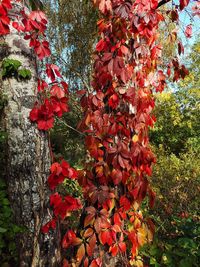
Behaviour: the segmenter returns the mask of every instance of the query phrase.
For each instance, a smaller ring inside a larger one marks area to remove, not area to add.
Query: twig
[[[79,76],[83,83],[87,89],[89,93],[92,91],[90,86],[89,85],[85,80],[85,78],[84,80],[80,73],[74,70],[73,71],[77,76]],[[60,58],[63,62],[66,66],[67,64],[67,63],[61,56]]]
[[[161,0],[158,4],[157,8],[161,7],[162,5],[166,4],[172,0]]]
[[[84,136],[87,136],[85,134],[79,131],[70,125],[66,123],[66,122],[59,118],[59,121],[65,125],[67,127],[80,134]]]

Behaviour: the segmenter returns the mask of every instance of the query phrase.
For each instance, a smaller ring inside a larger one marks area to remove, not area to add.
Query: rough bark
[[[28,44],[19,33],[12,29],[10,34],[3,38],[1,36],[0,57],[1,62],[6,57],[19,60],[24,68],[31,70],[32,76],[30,80],[20,81],[13,77],[1,80],[1,90],[7,97],[7,105],[4,111],[4,119],[3,123],[8,134],[7,145],[7,180],[10,199],[14,214],[15,222],[26,229],[23,233],[19,234],[16,239],[19,252],[19,267],[47,267],[60,266],[60,251],[59,247],[60,241],[58,232],[53,232],[47,235],[41,234],[41,226],[50,219],[50,214],[48,210],[49,196],[50,193],[46,181],[49,173],[50,161],[50,155],[47,134],[37,129],[37,125],[30,122],[29,117],[30,112],[36,99],[37,74],[36,73],[36,61]]]

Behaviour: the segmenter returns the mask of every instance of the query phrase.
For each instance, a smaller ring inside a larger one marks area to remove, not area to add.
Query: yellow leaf
[[[147,238],[146,240],[147,233],[146,229],[142,228],[140,228],[136,231],[138,231],[137,234],[138,240],[138,244],[139,242],[140,246],[143,246],[146,242],[147,244]]]
[[[135,144],[137,142],[139,138],[138,139],[138,135],[134,135],[132,138],[132,140]]]

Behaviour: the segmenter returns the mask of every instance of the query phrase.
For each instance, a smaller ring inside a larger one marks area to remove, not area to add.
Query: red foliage
[[[158,24],[165,19],[158,8],[158,0],[137,0],[133,2],[124,0],[94,0],[95,5],[99,8],[103,18],[97,23],[100,39],[96,46],[96,52],[94,53],[93,92],[82,97],[81,101],[84,112],[84,118],[79,128],[87,133],[86,146],[92,159],[89,167],[80,173],[79,181],[83,188],[84,195],[87,205],[82,215],[82,224],[76,235],[81,238],[88,230],[92,228],[96,237],[95,247],[98,247],[100,259],[105,252],[114,256],[127,253],[126,247],[131,247],[131,251],[127,258],[133,260],[138,252],[138,248],[149,240],[154,232],[151,220],[143,217],[139,209],[144,197],[149,196],[149,206],[153,207],[155,200],[155,194],[150,187],[147,177],[152,174],[152,164],[155,163],[155,158],[149,146],[148,133],[148,127],[154,126],[155,118],[152,114],[154,106],[153,90],[162,92],[166,83],[166,76],[171,74],[171,68],[173,68],[174,82],[188,74],[185,67],[179,64],[177,57],[173,59],[166,71],[159,68],[162,52],[162,47],[158,42],[158,35],[157,30]],[[75,258],[77,266],[99,266],[81,242],[76,250]],[[178,21],[178,5],[175,10],[170,13],[173,21]],[[188,1],[181,1],[179,6],[181,10],[188,5]],[[178,47],[179,55],[185,51],[180,41]]]
[[[183,78],[189,73],[184,65],[180,65],[178,59],[174,58],[168,65],[166,71],[159,68],[162,54],[162,47],[158,43],[158,35],[157,31],[159,23],[164,20],[163,14],[159,11],[158,6],[162,1],[154,0],[92,0],[102,14],[102,18],[97,22],[100,39],[96,46],[96,50],[94,54],[93,85],[93,92],[89,94],[84,93],[81,102],[84,112],[84,117],[80,125],[80,129],[87,133],[86,145],[91,157],[91,161],[84,170],[79,173],[78,181],[82,186],[86,205],[83,209],[80,226],[76,233],[72,230],[68,230],[62,241],[62,247],[66,249],[71,246],[76,246],[73,262],[78,266],[91,267],[102,266],[102,257],[105,252],[115,256],[121,254],[127,255],[127,247],[132,248],[127,258],[133,260],[138,252],[138,248],[151,239],[154,229],[152,221],[142,216],[140,206],[145,197],[149,196],[149,203],[152,208],[155,200],[155,194],[150,187],[147,176],[151,175],[155,158],[149,146],[148,129],[154,125],[155,119],[152,113],[154,106],[153,90],[162,92],[166,83],[166,73],[169,77],[173,73],[173,81]],[[68,85],[63,81],[58,67],[53,64],[46,64],[46,74],[51,83],[38,78],[38,85],[39,97],[30,114],[30,121],[36,122],[39,130],[47,130],[53,127],[54,116],[60,117],[63,113],[68,111]],[[24,33],[24,38],[29,41],[29,45],[40,60],[50,56],[49,44],[45,39],[45,34],[47,19],[44,13],[38,10],[27,13],[22,7],[21,15],[11,25],[18,31]],[[50,196],[50,201],[54,214],[52,220],[42,227],[42,231],[46,233],[51,229],[55,229],[57,220],[65,220],[72,211],[82,208],[80,201],[72,196],[63,196],[56,192]],[[77,178],[77,173],[65,160],[52,164],[48,181],[51,190],[55,190],[66,178],[73,179]],[[2,0],[0,4],[0,36],[10,33],[10,19],[7,11],[12,8],[10,0]],[[180,0],[179,6],[176,5],[174,10],[166,12],[171,15],[172,21],[178,22],[178,11],[184,9],[189,4],[189,0]],[[188,25],[185,31],[186,38],[190,38],[192,33],[192,26]],[[178,46],[178,54],[184,53],[183,45],[179,41]],[[193,9],[194,15],[199,15],[198,2]],[[63,266],[71,266],[70,262],[63,260]],[[93,256],[93,252],[98,245],[98,255]]]
[[[2,0],[0,4],[0,35],[4,35],[9,34],[10,31],[9,26],[10,22],[10,18],[8,16],[8,10],[12,9],[11,1],[9,0]]]
[[[51,174],[48,179],[49,186],[51,190],[53,190],[57,187],[56,186],[63,182],[66,178],[74,179],[77,178],[77,172],[75,169],[71,168],[69,164],[65,161],[63,159],[60,165],[58,162],[56,162],[51,165],[51,170],[50,168]]]

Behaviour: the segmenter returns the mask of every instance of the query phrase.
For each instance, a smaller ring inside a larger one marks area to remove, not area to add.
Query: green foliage
[[[149,216],[153,219],[156,227],[156,231],[153,243],[142,248],[141,253],[147,265],[157,267],[196,267],[200,266],[200,214],[199,210],[200,202],[199,194],[200,186],[200,146],[195,146],[196,140],[190,140],[186,145],[187,151],[177,156],[175,154],[164,151],[162,146],[155,150],[157,157],[157,163],[154,168],[152,179],[152,184],[155,191],[156,191],[157,197],[154,209],[149,212]]]
[[[173,153],[177,155],[187,149],[186,147],[189,139],[194,139],[200,136],[200,131],[198,115],[200,111],[200,97],[199,88],[198,90],[194,88],[188,90],[179,88],[181,89],[173,93],[169,91],[163,93],[156,96],[157,103],[156,104],[155,112],[154,112],[157,119],[156,125],[150,134],[151,141],[157,148],[161,143],[165,149],[170,153]]]
[[[6,185],[3,180],[0,180],[0,259],[1,263],[5,262],[9,262],[11,260],[16,260],[17,255],[16,254],[15,238],[16,234],[20,232],[21,228],[11,222],[12,214],[12,210],[11,210],[6,190]]]
[[[150,134],[151,142],[158,148],[161,143],[165,150],[176,155],[185,151],[187,151],[188,146],[196,144],[199,144],[200,128],[199,120],[200,108],[200,81],[199,77],[200,73],[200,59],[199,55],[200,49],[200,40],[192,47],[191,53],[186,60],[190,72],[188,76],[186,76],[184,80],[180,81],[176,89],[159,94],[156,95],[156,107],[154,112],[157,119],[156,125]]]
[[[156,233],[153,244],[144,246],[141,250],[141,253],[145,259],[146,263],[147,263],[151,266],[158,267],[160,266],[165,267],[196,267],[200,266],[200,221],[196,218],[187,218],[183,219],[179,217],[174,216],[170,216],[171,224],[172,225],[170,231],[167,236],[160,236]]]
[[[16,76],[18,72],[19,67],[21,66],[21,62],[17,60],[7,58],[3,60],[2,65],[2,77],[4,78],[8,78],[14,76]]]
[[[21,65],[22,65],[20,61],[13,59],[7,58],[3,60],[2,65],[2,70],[1,75],[2,73],[2,78],[6,78],[15,77],[17,79],[23,79],[21,80],[31,79],[31,71],[27,69],[23,68],[24,69],[20,69]]]
[[[152,185],[157,194],[157,199],[155,211],[160,213],[159,214],[163,220],[171,213],[178,214],[182,212],[186,212],[196,214],[200,205],[199,193],[200,177],[200,149],[198,149],[198,146],[194,148],[193,142],[186,152],[179,155],[179,157],[174,154],[165,152],[162,147],[161,147],[155,151],[157,155],[157,163],[154,168],[152,179]]]
[[[188,58],[190,73],[184,80],[180,82],[175,90],[155,95],[157,99],[155,113],[157,120],[155,127],[151,132],[151,141],[154,146],[154,151],[157,156],[157,162],[154,167],[151,183],[157,195],[155,207],[149,214],[155,223],[156,228],[156,232],[153,243],[151,245],[143,247],[141,253],[144,257],[147,265],[158,267],[195,267],[200,266],[200,214],[199,210],[200,204],[200,200],[199,196],[200,190],[200,126],[199,122],[200,106],[200,81],[199,77],[200,71],[199,62],[200,42],[197,42],[192,49],[192,51]]]
[[[76,130],[78,123],[81,118],[81,108],[75,96],[75,94],[71,94],[69,103],[70,107],[70,112],[66,113],[61,120],[57,119],[54,127],[50,133],[53,152],[57,160],[62,157],[69,162],[71,166],[78,168],[82,165],[82,161],[85,160],[84,136],[82,133]]]
[[[31,71],[27,69],[21,69],[19,70],[18,71],[18,77],[21,79],[31,79],[32,75],[31,76]]]

